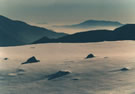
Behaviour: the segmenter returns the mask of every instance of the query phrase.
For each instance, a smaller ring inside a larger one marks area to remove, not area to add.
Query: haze
[[[135,8],[134,3],[135,5],[135,1],[133,0],[0,0],[0,11],[1,15],[3,15],[13,19],[22,20],[30,23],[37,24],[66,24],[82,22],[82,21],[90,19],[105,20],[119,21],[123,23],[134,23],[135,21],[135,17],[134,19],[135,14],[134,12]]]

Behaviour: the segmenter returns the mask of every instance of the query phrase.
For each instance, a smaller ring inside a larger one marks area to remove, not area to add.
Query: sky
[[[25,21],[30,23],[41,24],[65,24],[82,22],[86,20],[94,19],[99,20],[105,20],[118,21],[122,23],[135,23],[135,0],[0,0],[0,15],[3,15],[13,19]]]

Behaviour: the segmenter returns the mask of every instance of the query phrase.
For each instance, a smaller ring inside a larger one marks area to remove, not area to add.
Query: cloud
[[[9,16],[15,18],[28,21],[32,21],[43,22],[43,20],[48,21],[46,22],[51,22],[70,21],[74,21],[88,19],[107,19],[124,21],[129,20],[135,16],[134,9],[135,11],[135,7],[134,5],[135,1],[133,0],[0,0],[0,12]],[[128,18],[125,20],[126,17],[129,17],[130,15],[130,18]],[[131,19],[132,21],[134,20],[132,19]]]

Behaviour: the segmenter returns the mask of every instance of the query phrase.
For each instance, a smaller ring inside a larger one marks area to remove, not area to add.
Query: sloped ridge
[[[115,35],[117,38],[117,40],[135,40],[135,24],[128,24],[126,25],[125,25],[121,27],[117,28],[114,30],[115,34]]]
[[[46,37],[44,37],[38,40],[33,42],[32,44],[41,43],[48,43],[52,42],[54,42],[52,41],[56,39],[50,39]]]
[[[29,44],[44,37],[51,38],[57,38],[67,35],[64,33],[58,33],[48,29],[40,27],[30,25],[24,22],[16,20],[13,20],[3,16],[0,16],[0,46],[13,46],[22,45]]]

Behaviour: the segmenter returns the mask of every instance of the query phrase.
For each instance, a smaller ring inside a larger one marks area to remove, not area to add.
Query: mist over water
[[[36,93],[42,94],[46,94],[44,93],[51,94],[88,94],[130,94],[134,93],[135,82],[134,78],[135,66],[134,60],[135,54],[135,41],[116,41],[118,42],[114,42],[80,43],[56,43],[46,44],[30,45],[14,47],[0,47],[0,53],[1,51],[0,58],[0,90],[2,94],[38,94]],[[48,80],[47,76],[53,74],[61,70],[66,70],[71,72],[71,74],[52,80]],[[22,65],[20,66],[21,63],[25,61],[32,56],[34,56],[41,61],[39,63]],[[85,57],[92,52],[96,57],[94,58],[85,60]],[[123,72],[118,70],[124,67],[127,67],[131,70]],[[4,60],[4,58],[8,58],[8,60]],[[77,78],[79,80],[73,80]]]
[[[83,28],[85,29],[73,28],[69,28],[59,27],[64,25],[66,24],[54,24],[56,25],[52,24],[38,24],[30,23],[30,24],[41,27],[47,28],[56,32],[63,32],[69,34],[71,34],[81,32],[95,30],[113,30],[119,27],[115,26],[103,27],[89,28],[85,28],[87,29]],[[60,26],[58,27],[55,26]]]
[[[135,94],[135,41],[105,41],[103,42],[81,43],[52,43],[38,44],[18,46],[0,47],[0,94]],[[135,23],[135,0],[0,0],[0,17],[1,15],[0,23],[1,43],[5,45],[16,42],[22,44],[24,42],[28,43],[32,43],[37,40],[36,37],[41,29],[36,29],[35,26],[33,30],[28,28],[32,27],[19,21],[23,21],[30,24],[48,29],[55,31],[52,36],[56,34],[55,32],[62,32],[70,34],[87,31],[104,29],[109,30],[113,30],[119,27],[107,27],[89,28],[81,27],[86,29],[65,28],[61,26],[76,25],[81,24],[80,22],[86,21],[90,19],[119,22],[123,24],[131,23]],[[127,39],[134,39],[134,24],[131,28],[132,30],[128,32],[128,26],[126,27],[126,33],[120,31],[120,36],[124,34]],[[29,60],[33,55],[38,60],[40,60],[40,62],[25,64],[23,63]],[[41,38],[39,35],[39,39],[44,38],[50,41],[49,36],[45,36],[41,33]],[[96,57],[85,59],[89,54],[93,54]],[[127,38],[128,33],[133,38]],[[5,17],[13,19],[9,21]],[[99,26],[103,26],[106,24],[100,24]],[[115,24],[110,26],[119,26]],[[97,35],[94,36],[94,38],[97,39]],[[31,32],[35,30],[35,34]],[[22,33],[25,31],[30,33]],[[18,26],[17,23],[21,23]],[[84,40],[83,36],[81,40]],[[92,23],[93,27],[95,25]],[[122,31],[125,31],[123,28]],[[26,28],[22,26],[26,26]],[[100,36],[98,32],[98,36]],[[110,40],[110,34],[109,37]]]
[[[95,28],[81,29],[76,29],[68,28],[64,28],[60,27],[62,28],[53,27],[51,28],[57,32],[63,32],[63,30],[65,34],[66,33],[71,34],[85,31],[98,30],[103,30],[101,29],[106,30],[113,30],[117,27],[103,27]]]

